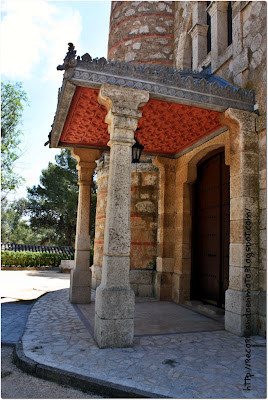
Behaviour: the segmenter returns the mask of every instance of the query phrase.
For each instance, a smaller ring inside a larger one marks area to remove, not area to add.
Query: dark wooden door
[[[230,195],[229,182],[230,178],[229,167],[224,164],[224,152],[212,156],[199,165],[197,171],[197,180],[195,186],[195,209],[193,221],[194,242],[193,253],[192,297],[200,299],[216,305],[222,307],[224,306],[225,291],[227,290],[229,281],[229,231],[230,209]]]

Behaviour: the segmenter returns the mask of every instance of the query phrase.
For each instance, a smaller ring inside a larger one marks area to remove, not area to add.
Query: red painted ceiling
[[[174,155],[216,130],[222,126],[218,120],[219,112],[160,100],[150,99],[146,105],[142,108],[142,116],[137,126],[141,129],[137,133],[138,140],[145,146],[144,153],[157,153],[170,155]],[[107,129],[107,125],[104,121],[107,113],[106,108],[98,103],[97,99],[99,90],[82,87],[78,87],[74,95],[60,140],[62,144],[69,144],[91,146],[105,149],[109,140],[109,135]]]

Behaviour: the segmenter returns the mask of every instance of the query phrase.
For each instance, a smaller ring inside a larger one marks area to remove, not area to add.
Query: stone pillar
[[[158,157],[153,160],[154,165],[158,167],[160,172],[160,191],[158,233],[158,246],[157,269],[155,283],[155,294],[157,299],[162,300],[172,300],[172,289],[173,283],[172,281],[174,269],[174,254],[176,237],[175,236],[175,208],[176,180],[175,160],[162,157]]]
[[[218,63],[218,58],[222,53],[228,46],[228,34],[227,17],[228,1],[212,1],[207,10],[211,18],[211,57],[212,71]]]
[[[91,303],[91,282],[90,259],[90,212],[91,190],[92,179],[95,167],[95,160],[100,157],[100,151],[83,148],[73,148],[72,155],[78,162],[77,166],[79,177],[79,192],[77,218],[75,248],[75,265],[74,269],[71,273],[69,298],[72,303]]]
[[[134,333],[134,319],[135,297],[134,293],[131,289],[129,281],[130,256],[130,220],[131,168],[132,146],[134,142],[134,135],[141,113],[138,108],[144,105],[149,99],[149,93],[144,91],[104,84],[100,90],[98,99],[99,103],[105,105],[108,112],[105,121],[109,126],[110,140],[108,144],[111,148],[110,155],[106,219],[104,239],[104,247],[101,284],[96,291],[95,322],[95,340],[100,348],[125,347],[132,345]]]
[[[193,70],[198,70],[198,67],[201,62],[206,58],[207,54],[207,35],[208,25],[199,24],[195,24],[188,33],[191,35],[192,41],[192,47],[193,51],[192,52],[193,56],[192,67]]]
[[[256,115],[253,113],[232,109],[228,109],[224,114],[222,122],[229,127],[230,137],[230,236],[229,287],[226,292],[225,315],[225,326],[226,330],[241,336],[253,334],[257,334],[257,326],[259,287],[259,280],[258,249],[259,245],[258,230],[258,194],[259,190],[258,173],[258,138],[255,129],[255,123]]]

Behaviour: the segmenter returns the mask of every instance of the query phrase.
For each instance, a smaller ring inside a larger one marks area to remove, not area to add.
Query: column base
[[[127,347],[132,346],[134,334],[134,322],[135,300],[135,294],[130,287],[125,289],[109,288],[100,285],[96,291],[95,316],[95,323],[94,334],[95,340],[100,348],[106,348]]]
[[[128,347],[132,346],[133,342],[134,332],[134,319],[101,319],[96,313],[95,318],[95,333],[94,337],[97,344],[100,348],[119,348]]]
[[[230,289],[226,290],[225,319],[225,328],[226,330],[239,336],[247,336],[254,335],[258,334],[258,320],[257,316],[258,310],[258,301],[259,291],[251,291],[248,293],[241,291]]]
[[[75,270],[71,271],[69,299],[71,303],[86,304],[91,303],[91,272],[88,268],[88,270]]]

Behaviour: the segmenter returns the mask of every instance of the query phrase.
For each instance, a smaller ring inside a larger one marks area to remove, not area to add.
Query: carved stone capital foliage
[[[143,90],[134,89],[107,84],[103,84],[100,89],[98,98],[98,102],[106,107],[108,112],[110,111],[115,115],[128,116],[132,118],[140,118],[141,115],[138,109],[146,104],[149,99],[149,93]]]
[[[145,91],[134,89],[116,86],[108,84],[105,84],[101,86],[98,97],[98,102],[106,107],[108,114],[106,115],[105,122],[109,125],[108,129],[110,134],[110,138],[109,147],[113,143],[133,145],[134,141],[133,139],[134,133],[137,127],[138,121],[142,114],[137,108],[142,107],[149,99],[149,93]]]

